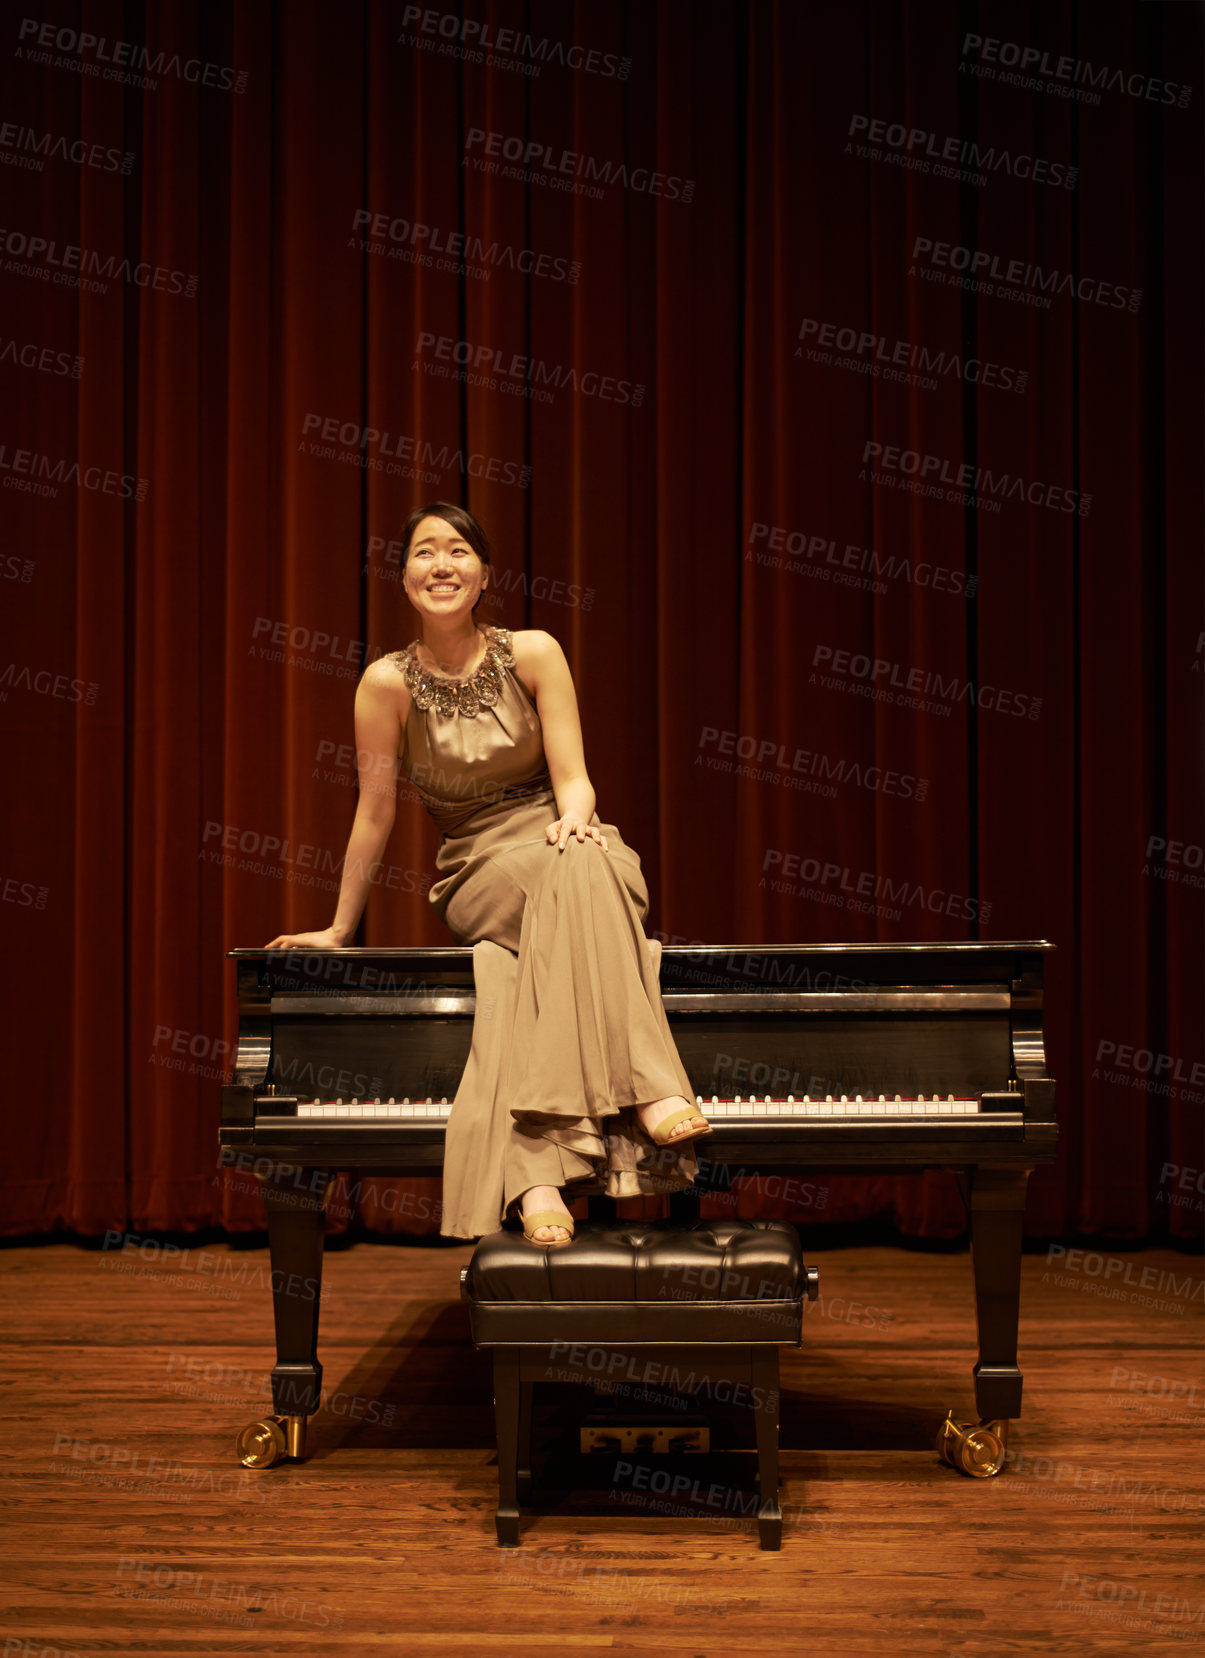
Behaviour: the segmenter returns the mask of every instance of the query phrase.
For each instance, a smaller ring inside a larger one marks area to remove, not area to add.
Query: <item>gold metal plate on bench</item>
[[[629,1453],[641,1451],[654,1453],[705,1452],[710,1449],[708,1426],[687,1427],[679,1424],[655,1425],[637,1423],[617,1424],[583,1426],[580,1430],[580,1448],[583,1453]]]

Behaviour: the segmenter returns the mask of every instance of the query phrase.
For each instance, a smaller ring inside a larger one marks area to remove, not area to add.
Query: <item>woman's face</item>
[[[452,525],[438,516],[429,516],[420,521],[414,532],[404,570],[404,586],[411,605],[424,617],[451,619],[469,616],[478,597],[487,585],[488,571],[479,556]]]

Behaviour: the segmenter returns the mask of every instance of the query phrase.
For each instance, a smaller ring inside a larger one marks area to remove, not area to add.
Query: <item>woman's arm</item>
[[[279,935],[267,948],[343,947],[354,936],[372,884],[371,878],[379,864],[394,825],[396,808],[396,781],[401,732],[408,707],[409,694],[398,670],[383,660],[369,666],[359,684],[355,702],[355,728],[359,799],[345,858],[335,916],[331,926],[318,932]]]
[[[561,646],[553,636],[541,630],[529,630],[516,640],[515,666],[535,698],[542,728],[545,755],[560,817],[545,830],[550,842],[563,851],[572,833],[582,843],[588,836],[609,851],[606,837],[588,822],[596,808],[596,797],[586,769],[577,700],[570,669]]]

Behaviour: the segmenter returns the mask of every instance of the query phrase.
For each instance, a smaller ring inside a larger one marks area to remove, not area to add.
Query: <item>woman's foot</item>
[[[546,1185],[532,1187],[523,1193],[519,1201],[520,1216],[525,1220],[528,1215],[540,1213],[559,1212],[565,1215],[566,1225],[542,1224],[529,1234],[533,1241],[543,1244],[565,1243],[573,1236],[573,1222],[558,1188]]]
[[[657,1126],[678,1112],[693,1106],[694,1102],[681,1096],[675,1096],[648,1103],[638,1108],[638,1117],[646,1132],[653,1138]],[[701,1108],[688,1117],[685,1117],[670,1130],[667,1144],[682,1136],[692,1138],[709,1126]]]

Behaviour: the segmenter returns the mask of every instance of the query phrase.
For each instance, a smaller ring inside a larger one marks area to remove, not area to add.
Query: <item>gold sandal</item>
[[[652,1130],[648,1131],[655,1144],[659,1146],[670,1146],[683,1144],[696,1140],[712,1133],[712,1126],[709,1122],[703,1127],[687,1133],[672,1135],[673,1128],[684,1121],[703,1117],[703,1113],[697,1106],[683,1109],[672,1113],[664,1119]]]
[[[522,1217],[524,1237],[538,1247],[545,1248],[563,1247],[573,1240],[574,1232],[574,1222],[572,1217],[563,1211],[544,1211],[530,1214]],[[556,1226],[568,1232],[569,1236],[563,1239],[539,1240],[532,1236],[537,1229],[549,1226]]]

